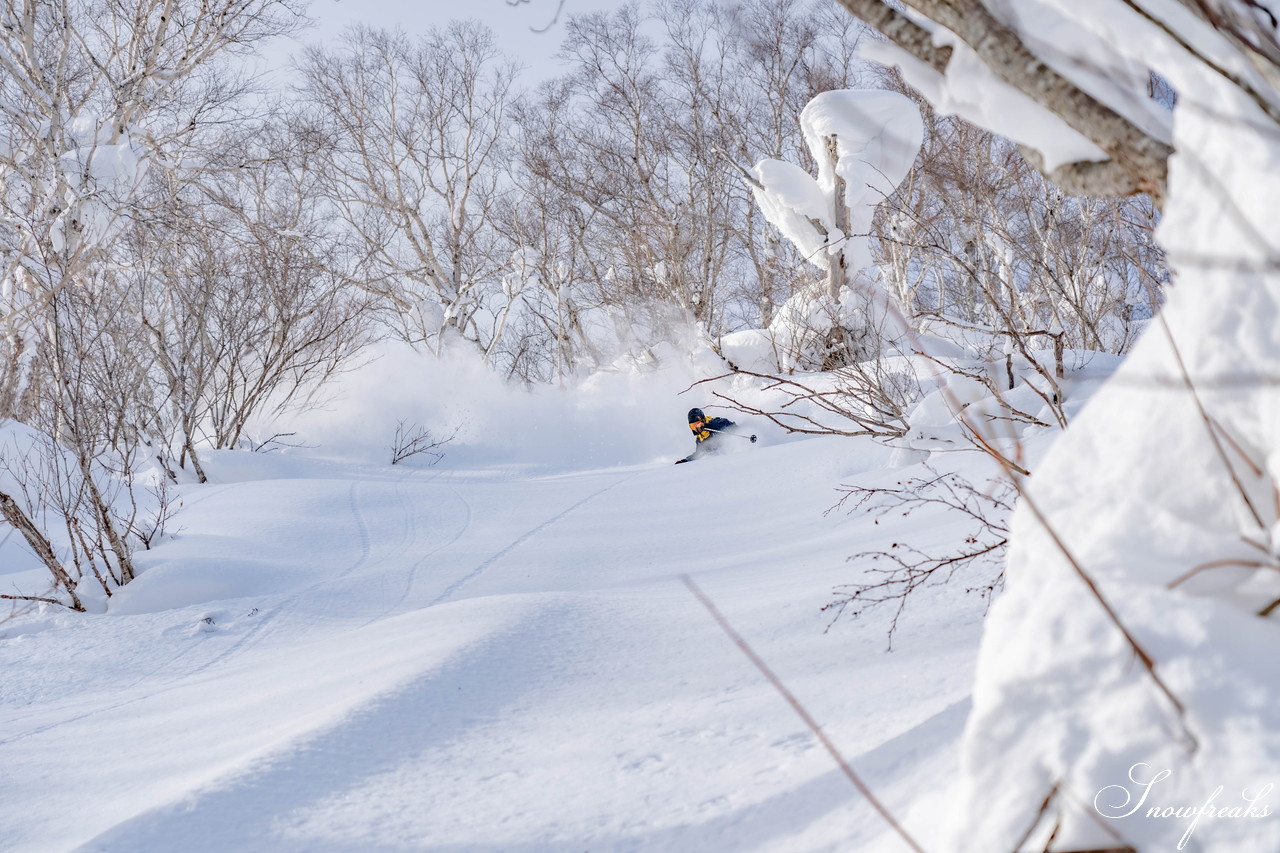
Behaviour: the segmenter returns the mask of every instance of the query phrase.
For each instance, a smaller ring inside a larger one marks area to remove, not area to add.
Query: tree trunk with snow
[[[1157,235],[1179,276],[1161,316],[1026,482],[1012,523],[1006,587],[987,620],[953,817],[944,844],[962,850],[1172,849],[1194,843],[1206,850],[1261,853],[1280,849],[1280,826],[1263,818],[1275,810],[1269,783],[1280,760],[1280,682],[1268,650],[1279,642],[1280,552],[1276,547],[1280,393],[1271,377],[1280,370],[1275,330],[1280,318],[1280,244],[1273,238],[1280,125],[1280,49],[1273,16],[1251,0],[1023,0],[1013,4],[965,0],[906,0],[921,17],[911,21],[877,0],[839,0],[894,41],[869,49],[872,56],[894,66],[940,110],[959,113],[1036,151],[1033,162],[1070,192],[1149,193],[1164,206]],[[1157,816],[1206,804],[1226,812],[1178,822]],[[1150,94],[1153,73],[1173,86],[1177,102],[1156,103]]]
[[[953,33],[1006,85],[1023,94],[1097,146],[1106,157],[1060,163],[1046,161],[1034,143],[1028,143],[1029,160],[1067,192],[1082,195],[1116,196],[1146,193],[1159,201],[1164,198],[1167,182],[1168,160],[1172,150],[1167,141],[1155,136],[1054,69],[979,0],[909,0],[907,5]],[[896,45],[939,75],[945,75],[954,55],[955,45],[939,45],[930,32],[880,0],[838,0],[846,9],[880,31]]]

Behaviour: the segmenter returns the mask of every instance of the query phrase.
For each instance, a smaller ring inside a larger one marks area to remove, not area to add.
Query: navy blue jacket
[[[733,426],[733,422],[725,418],[715,417],[705,423],[701,431],[694,433],[696,441],[695,451],[691,455],[677,462],[687,462],[718,451],[723,440],[722,435],[723,431]]]

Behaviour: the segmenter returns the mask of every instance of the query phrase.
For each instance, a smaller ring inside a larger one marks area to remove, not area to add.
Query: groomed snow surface
[[[891,451],[862,440],[823,438],[794,441],[754,422],[760,443],[693,464],[671,465],[692,446],[683,422],[686,407],[710,403],[649,384],[594,395],[604,412],[589,416],[590,394],[553,419],[554,404],[510,391],[505,419],[477,404],[467,410],[483,424],[432,468],[418,459],[394,467],[311,451],[209,454],[212,484],[183,486],[172,538],[139,557],[143,573],[99,614],[31,610],[0,624],[0,849],[7,851],[649,851],[894,851],[907,849],[854,790],[810,732],[679,581],[687,572],[796,694],[877,793],[926,847],[935,837],[957,763],[984,603],[958,585],[922,590],[886,651],[887,611],[829,626],[832,588],[858,579],[848,555],[892,544],[905,530],[864,514],[830,513],[840,482],[890,485],[910,471],[886,469]],[[925,514],[909,521],[917,546],[954,539],[956,531]],[[510,453],[520,432],[529,456],[485,465],[483,448]],[[33,582],[29,574],[10,574],[6,587]]]

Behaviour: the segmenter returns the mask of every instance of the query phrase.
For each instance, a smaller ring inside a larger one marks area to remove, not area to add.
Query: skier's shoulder
[[[728,427],[734,426],[734,422],[722,417],[716,417],[711,419],[708,425],[711,429],[720,430],[724,429]]]

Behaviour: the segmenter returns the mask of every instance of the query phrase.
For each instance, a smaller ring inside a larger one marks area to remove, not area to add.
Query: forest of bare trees
[[[130,554],[164,527],[168,485],[203,478],[201,450],[256,446],[272,414],[309,402],[372,341],[393,336],[429,353],[468,349],[513,383],[567,383],[620,363],[654,363],[659,344],[712,346],[737,331],[774,329],[784,305],[825,274],[766,222],[753,197],[749,167],[763,157],[817,167],[800,131],[799,114],[815,95],[838,88],[882,88],[913,96],[926,117],[925,144],[908,180],[882,204],[870,237],[884,286],[918,332],[981,340],[975,358],[1036,366],[1044,349],[1123,353],[1152,312],[1164,275],[1151,235],[1156,213],[1149,200],[1070,197],[1043,178],[1006,139],[934,111],[895,75],[866,65],[854,51],[875,35],[835,4],[802,0],[663,0],[565,19],[561,55],[571,70],[530,89],[484,25],[458,20],[415,34],[356,28],[339,44],[316,44],[299,57],[294,88],[271,91],[240,69],[259,43],[298,28],[303,10],[288,0],[244,2],[11,3],[0,35],[4,145],[0,147],[0,256],[4,326],[0,414],[27,430],[3,452],[4,517],[46,562],[56,583],[46,598],[78,606],[75,586],[87,577],[109,590],[131,578]],[[773,362],[751,368],[801,385],[806,370],[843,369],[849,396],[833,410],[866,420],[866,404],[899,414],[872,417],[874,435],[902,433],[901,406],[919,392],[908,380],[869,368],[824,327],[805,344],[775,341]]]

